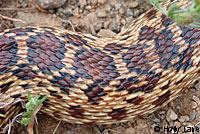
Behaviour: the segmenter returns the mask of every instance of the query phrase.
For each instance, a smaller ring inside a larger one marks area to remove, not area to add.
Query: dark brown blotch
[[[155,18],[156,16],[157,10],[154,9],[150,11],[146,14],[145,15],[146,18],[151,19]]]
[[[20,98],[21,96],[21,94],[15,94],[17,95],[13,95],[10,97],[15,98]]]
[[[85,110],[79,106],[71,106],[69,109],[69,114],[70,112],[71,116],[78,118],[84,118],[83,112],[84,114]]]
[[[51,70],[61,70],[65,65],[61,63],[61,61],[64,57],[64,53],[68,50],[65,47],[65,42],[60,40],[53,34],[51,29],[47,28],[42,29],[45,31],[44,33],[36,32],[38,34],[34,36],[30,36],[29,39],[25,40],[27,41],[28,48],[28,54],[27,59],[28,59],[30,63],[28,64],[33,65],[37,65],[40,70],[41,71],[45,74],[52,74]]]
[[[54,117],[60,119],[62,118],[60,114],[61,113],[57,111],[53,113]]]
[[[114,53],[114,55],[119,53],[122,48],[123,50],[123,44],[112,43],[108,43],[105,47],[104,50],[107,51],[111,52],[113,55]]]
[[[151,104],[158,106],[159,106],[166,102],[169,98],[170,96],[170,91],[167,91],[166,93],[158,97],[158,99]]]
[[[142,27],[139,32],[138,40],[142,40],[146,39],[147,40],[151,40],[153,37],[156,38],[155,35],[157,34],[154,34],[155,30],[153,27],[150,27],[146,25]]]
[[[136,105],[138,105],[145,99],[140,97],[135,97],[135,98],[127,100],[128,103],[132,103]]]
[[[112,112],[111,111],[108,115],[112,117],[112,119],[119,120],[124,119],[122,118],[126,117],[126,109],[124,108],[120,108],[118,109],[113,109]]]
[[[167,84],[164,86],[160,88],[163,90],[164,90],[168,88],[169,88],[169,86],[171,82],[170,79]]]
[[[12,81],[7,83],[6,83],[0,86],[0,89],[1,93],[5,93],[14,82]]]

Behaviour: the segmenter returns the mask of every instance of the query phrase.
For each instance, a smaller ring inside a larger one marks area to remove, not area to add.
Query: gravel
[[[171,109],[170,109],[167,111],[166,118],[168,122],[173,121],[178,119],[178,117],[176,113]]]

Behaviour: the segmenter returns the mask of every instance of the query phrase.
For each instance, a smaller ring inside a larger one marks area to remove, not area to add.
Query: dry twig
[[[34,119],[35,118],[37,113],[41,108],[43,104],[41,104],[37,106],[32,112],[31,116],[31,120],[29,122],[27,130],[29,134],[33,134],[33,131]]]
[[[43,9],[33,0],[28,0],[32,3],[33,3],[36,8],[40,11],[46,13],[48,13],[48,11],[44,9]]]
[[[7,20],[19,22],[23,23],[27,23],[25,21],[18,19],[11,18],[7,16],[2,16],[4,15],[0,14],[0,17]]]

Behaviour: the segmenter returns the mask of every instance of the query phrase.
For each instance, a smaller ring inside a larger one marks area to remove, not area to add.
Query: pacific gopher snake
[[[25,99],[27,95],[27,91],[30,91],[33,96],[38,94],[43,95],[49,95],[42,108],[42,111],[57,119],[80,124],[86,123],[107,124],[123,122],[154,111],[165,105],[170,101],[175,98],[184,90],[193,85],[199,77],[199,68],[200,54],[199,50],[200,38],[200,29],[190,29],[179,26],[164,15],[154,9],[148,12],[137,19],[125,30],[113,38],[100,38],[87,34],[77,33],[48,27],[24,28],[9,29],[0,34],[0,113],[6,114],[5,118],[0,119],[0,127],[3,126],[14,112],[12,105],[18,98]],[[169,0],[162,5],[166,7],[170,4]],[[182,4],[188,4],[188,1],[181,0]]]

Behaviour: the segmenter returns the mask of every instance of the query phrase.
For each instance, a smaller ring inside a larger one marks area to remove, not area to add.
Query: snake
[[[0,113],[6,116],[0,118],[0,127],[2,128],[15,114],[21,110],[19,102],[22,101],[27,102],[27,94],[29,91],[32,97],[39,95],[42,97],[49,95],[43,103],[41,111],[56,119],[77,124],[111,124],[129,121],[135,119],[139,116],[149,114],[166,105],[198,81],[200,74],[200,70],[199,66],[200,60],[200,29],[194,28],[190,28],[177,24],[165,15],[153,8],[152,8],[131,23],[128,27],[112,38],[100,37],[85,33],[77,32],[50,27],[23,27],[11,29],[7,29],[0,33]],[[166,10],[174,0],[167,0],[161,4]],[[192,3],[188,0],[179,0],[180,4],[184,7]]]

